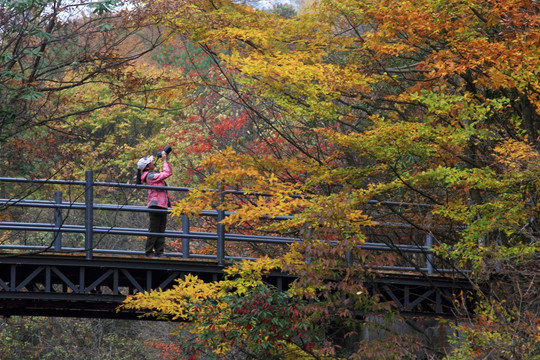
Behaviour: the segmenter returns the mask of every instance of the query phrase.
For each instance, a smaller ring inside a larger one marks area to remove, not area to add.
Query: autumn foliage
[[[419,234],[433,233],[439,265],[472,270],[475,285],[490,323],[508,329],[539,314],[537,305],[525,306],[497,291],[485,292],[479,282],[498,276],[501,266],[526,267],[538,255],[538,196],[540,107],[538,5],[535,1],[387,1],[367,2],[322,0],[300,12],[295,19],[285,19],[226,1],[147,2],[147,10],[156,20],[199,45],[219,66],[219,71],[228,81],[227,96],[248,115],[245,122],[229,122],[239,129],[254,131],[257,136],[206,157],[203,164],[208,170],[203,187],[220,182],[231,188],[274,195],[244,203],[232,200],[221,206],[235,214],[224,221],[227,225],[285,214],[294,214],[293,220],[281,222],[271,230],[303,234],[305,241],[283,258],[283,268],[301,276],[293,290],[305,297],[324,294],[319,309],[334,309],[344,319],[353,319],[354,308],[375,311],[377,301],[367,305],[356,299],[345,308],[342,299],[352,301],[363,286],[357,279],[366,277],[365,267],[382,261],[357,251],[357,246],[377,234],[376,227],[386,222],[411,224],[418,233],[412,237],[390,237],[391,243],[409,241]],[[174,211],[188,214],[211,204],[215,199],[196,191]],[[490,352],[477,339],[447,355],[454,358],[468,358]],[[524,352],[502,338],[499,344],[490,343],[494,352],[505,358],[519,358]],[[422,210],[398,209],[381,205],[386,200],[430,205]],[[480,323],[474,322],[457,327],[487,341],[486,332],[476,331]],[[532,327],[533,334],[523,334],[523,341],[532,349],[537,326]],[[338,279],[334,287],[326,293],[324,279]],[[520,281],[513,276],[509,286],[520,286]],[[382,201],[379,207],[368,206],[370,200]],[[225,139],[218,127],[215,139]],[[353,264],[344,260],[352,254]],[[399,257],[385,260],[399,263]],[[331,246],[327,240],[339,241]],[[520,299],[531,295],[525,291]]]
[[[534,0],[309,1],[294,17],[265,12],[231,0],[134,0],[130,15],[134,24],[157,30],[165,43],[152,58],[102,72],[98,82],[56,93],[66,114],[48,125],[63,136],[42,135],[40,144],[59,151],[68,162],[57,171],[78,172],[83,159],[99,169],[105,160],[108,176],[128,177],[121,164],[136,159],[140,148],[151,150],[165,143],[173,143],[180,177],[173,181],[200,186],[172,209],[175,216],[192,215],[217,205],[231,214],[222,223],[229,229],[294,236],[304,240],[277,254],[269,266],[238,277],[239,268],[269,264],[264,261],[232,266],[233,278],[210,285],[188,275],[174,289],[131,297],[125,306],[149,309],[151,315],[187,320],[190,324],[179,327],[179,338],[189,333],[190,343],[155,344],[170,358],[204,357],[361,358],[380,343],[361,338],[361,331],[380,323],[371,316],[394,317],[392,304],[368,293],[362,281],[376,275],[377,266],[411,266],[427,277],[418,263],[427,259],[395,252],[362,251],[358,245],[378,240],[397,250],[396,245],[424,245],[428,233],[434,244],[433,266],[444,270],[435,275],[445,277],[450,270],[469,280],[476,292],[477,308],[471,312],[456,301],[455,335],[448,334],[449,344],[441,349],[422,347],[417,337],[395,336],[395,345],[377,358],[399,359],[426,356],[459,360],[477,358],[534,359],[539,350],[538,258],[540,153],[540,5]],[[276,267],[298,277],[286,294],[281,294],[259,281],[262,273]],[[221,200],[216,193],[204,190],[218,185],[227,190],[241,190],[245,196],[228,196]],[[11,151],[28,148],[18,134],[7,140]],[[94,99],[116,99],[105,108],[95,107]],[[41,110],[39,100],[27,98],[23,102]],[[94,142],[70,135],[74,132],[91,135]],[[75,150],[81,159],[68,161]],[[249,257],[265,253],[249,249]],[[123,151],[111,156],[120,143]],[[237,255],[246,249],[228,249]],[[289,218],[270,222],[286,214]]]
[[[303,309],[305,305],[302,301],[276,289],[267,286],[262,280],[264,273],[270,271],[276,266],[276,262],[268,259],[229,267],[226,271],[225,280],[215,283],[207,283],[189,274],[171,289],[161,292],[141,293],[128,298],[126,308],[149,308],[148,316],[166,316],[174,320],[181,320],[189,322],[178,328],[178,342],[166,344],[154,342],[153,346],[161,349],[163,355],[168,358],[179,358],[194,359],[202,357],[212,359],[219,359],[232,356],[239,351],[245,356],[256,358],[266,357],[273,358],[294,358],[298,356],[307,356],[313,349],[312,325],[307,321]]]

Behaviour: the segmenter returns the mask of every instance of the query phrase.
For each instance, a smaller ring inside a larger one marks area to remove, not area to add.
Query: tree
[[[177,334],[180,340],[169,343],[154,342],[154,346],[161,349],[163,357],[192,359],[202,357],[209,359],[240,358],[238,357],[280,359],[309,357],[314,348],[310,322],[305,311],[306,303],[266,284],[262,280],[263,273],[275,268],[275,262],[268,259],[261,260],[229,267],[226,271],[225,280],[217,283],[207,283],[189,274],[170,290],[141,293],[128,297],[123,307],[129,309],[145,308],[152,309],[147,315],[186,321],[184,325],[179,325]]]
[[[270,11],[286,18],[292,18],[296,16],[297,12],[295,8],[292,5],[279,3]]]
[[[0,320],[0,357],[7,360],[38,359],[72,359],[75,353],[79,359],[135,359],[139,360],[154,359],[158,356],[159,352],[150,348],[146,344],[150,338],[155,341],[160,338],[166,340],[172,326],[163,322],[158,324],[146,322],[120,321],[105,319],[86,319],[42,317],[11,317]]]
[[[370,275],[369,266],[380,263],[380,257],[360,251],[357,246],[376,234],[377,224],[401,222],[411,225],[419,235],[434,234],[438,266],[472,270],[471,280],[481,301],[470,323],[458,324],[459,334],[467,334],[448,357],[457,359],[474,357],[533,358],[538,351],[537,302],[528,301],[538,286],[535,259],[538,255],[538,204],[540,104],[538,74],[540,59],[538,49],[539,5],[533,0],[402,1],[359,2],[322,0],[293,19],[280,18],[226,1],[165,2],[147,0],[145,11],[154,15],[153,20],[190,39],[218,61],[236,102],[247,111],[259,142],[265,145],[258,154],[228,150],[207,158],[203,164],[211,171],[205,179],[207,188],[219,182],[251,192],[260,191],[274,196],[243,203],[228,201],[222,207],[235,213],[226,223],[255,222],[263,216],[294,214],[294,218],[272,230],[304,232],[306,241],[282,258],[281,268],[301,276],[292,291],[297,295],[319,300],[312,309],[318,330],[323,330],[326,319],[337,316],[352,329],[365,326],[364,319],[354,316],[360,311],[373,314],[388,305],[362,294],[363,286],[358,280]],[[216,199],[203,192],[196,192],[175,210],[177,214],[199,210]],[[398,229],[385,239],[391,244],[416,241]],[[399,208],[385,205],[384,200],[429,204],[425,207]],[[366,343],[358,343],[342,352],[347,356],[360,358]],[[486,289],[480,285],[491,279],[502,279],[505,286]],[[404,347],[387,357],[399,358],[414,350]],[[411,263],[410,259],[393,254],[398,262]],[[379,207],[369,207],[369,200],[379,200]],[[424,349],[441,357],[441,350]],[[346,261],[349,253],[355,262]]]
[[[48,160],[38,155],[45,153],[56,153],[57,145],[55,137],[58,125],[63,123],[71,116],[90,113],[94,110],[125,103],[128,95],[134,90],[132,84],[137,81],[130,69],[133,61],[148,53],[164,40],[159,31],[143,29],[137,18],[128,16],[121,12],[111,12],[118,2],[114,0],[90,1],[33,0],[29,1],[1,1],[0,6],[0,25],[2,29],[0,44],[0,79],[2,94],[0,101],[0,141],[3,145],[2,162],[8,176],[10,170],[19,175],[23,171],[27,174],[34,170],[30,166],[43,165],[35,171],[40,174],[58,158]],[[85,103],[74,112],[68,111],[66,105],[77,101],[73,90],[98,81],[115,88],[115,96]],[[79,136],[72,132],[62,132],[63,136]],[[24,161],[20,161],[20,154],[25,154]],[[19,161],[12,161],[15,156]]]

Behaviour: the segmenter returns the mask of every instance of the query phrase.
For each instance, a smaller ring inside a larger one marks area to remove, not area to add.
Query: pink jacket
[[[153,172],[146,171],[142,173],[141,179],[149,185],[156,186],[166,186],[165,179],[172,175],[172,169],[169,163],[165,162],[163,165],[163,172]],[[167,190],[149,189],[148,192],[148,200],[147,207],[158,206],[162,208],[168,208],[170,205],[170,199]]]

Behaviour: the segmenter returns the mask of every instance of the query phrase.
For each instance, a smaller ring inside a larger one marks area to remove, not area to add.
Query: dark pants
[[[160,236],[152,235],[147,237],[145,248],[145,252],[147,256],[153,255],[154,250],[157,257],[163,254],[165,246],[165,236]],[[149,232],[157,233],[161,233],[165,232],[167,223],[167,213],[166,212],[162,213],[149,213],[150,223],[149,228]],[[156,209],[160,209],[162,208],[156,207],[151,207]]]

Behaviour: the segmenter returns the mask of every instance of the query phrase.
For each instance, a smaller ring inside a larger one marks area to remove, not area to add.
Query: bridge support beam
[[[215,282],[223,278],[223,267],[216,262],[155,259],[143,257],[119,258],[101,258],[97,256],[90,261],[81,256],[65,255],[43,255],[6,257],[0,259],[0,316],[21,315],[60,316],[112,318],[131,318],[136,319],[143,313],[123,310],[117,313],[117,308],[128,295],[159,289],[166,290],[175,285],[175,279],[182,278],[189,273],[206,282]],[[454,317],[454,300],[459,299],[461,304],[467,302],[472,293],[471,285],[463,279],[435,276],[429,278],[425,276],[386,275],[383,273],[371,279],[358,279],[365,284],[368,292],[392,303],[402,315],[437,317]],[[266,275],[264,281],[285,292],[295,277],[276,271]]]

